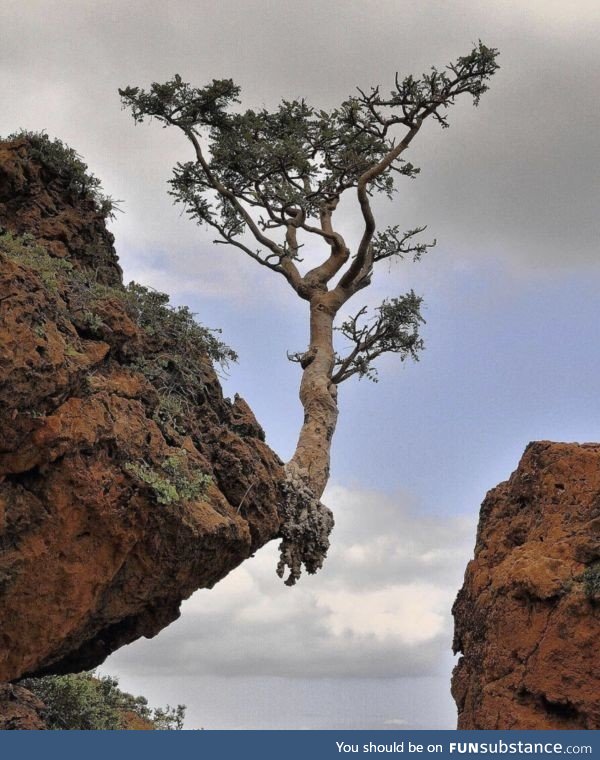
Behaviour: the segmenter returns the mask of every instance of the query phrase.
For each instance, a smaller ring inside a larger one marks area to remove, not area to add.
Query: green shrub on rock
[[[99,676],[90,671],[77,674],[51,676],[24,679],[20,684],[33,693],[43,702],[46,708],[46,722],[50,730],[118,730],[132,728],[144,728],[158,730],[182,730],[186,706],[178,705],[175,709],[169,706],[152,710],[144,697],[131,695],[118,689],[118,680],[109,676]]]
[[[64,181],[69,191],[76,195],[87,197],[92,200],[98,212],[105,218],[113,218],[119,202],[104,193],[102,189],[100,180],[91,173],[80,155],[72,148],[68,146],[59,139],[52,139],[44,132],[37,132],[22,130],[6,137],[8,141],[26,138],[29,143],[32,156],[58,176]]]

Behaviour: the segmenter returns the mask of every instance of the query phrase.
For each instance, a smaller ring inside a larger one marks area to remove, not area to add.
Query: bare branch
[[[301,279],[298,270],[282,248],[269,238],[263,234],[251,216],[239,201],[233,192],[223,185],[213,174],[204,156],[198,140],[193,131],[189,129],[184,131],[194,147],[198,164],[200,165],[212,187],[222,196],[230,201],[237,211],[243,218],[256,240],[270,250],[277,256],[280,256],[279,268],[271,267],[285,276],[296,291]]]
[[[368,186],[380,175],[387,170],[408,146],[419,130],[422,122],[418,120],[415,126],[410,129],[401,142],[397,145],[377,164],[373,166],[361,175],[357,187],[357,194],[361,211],[364,221],[364,231],[355,257],[349,269],[340,281],[338,287],[347,290],[357,289],[365,279],[369,278],[373,261],[370,256],[371,244],[376,227],[374,218],[369,199]]]
[[[394,257],[403,258],[410,255],[414,261],[418,261],[427,250],[435,246],[437,241],[435,239],[430,243],[419,242],[413,243],[413,239],[427,228],[426,226],[418,227],[401,233],[398,224],[387,228],[381,232],[375,234],[372,243],[372,259],[373,263]]]

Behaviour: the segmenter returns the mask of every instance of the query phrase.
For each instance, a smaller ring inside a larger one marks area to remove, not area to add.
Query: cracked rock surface
[[[13,681],[25,675],[82,671],[100,664],[111,652],[141,636],[152,637],[179,616],[180,603],[197,589],[211,587],[261,546],[280,534],[279,510],[285,476],[282,462],[264,441],[264,433],[243,399],[225,399],[210,360],[200,357],[192,407],[173,424],[158,417],[161,389],[152,383],[153,362],[164,362],[166,341],[141,329],[128,315],[118,291],[123,290],[112,238],[91,201],[73,193],[62,178],[33,159],[26,139],[0,143],[0,236],[27,234],[45,252],[36,259],[48,265],[57,260],[69,263],[64,277],[41,271],[32,258],[0,252],[0,681]],[[149,478],[161,473],[169,460],[180,464],[178,476],[191,482],[197,472],[209,478],[205,491],[190,498],[158,500]],[[76,306],[81,295],[70,276],[91,271],[99,293],[88,314]]]
[[[459,729],[600,729],[600,444],[576,444],[537,442],[529,445],[511,479],[490,491],[482,505],[474,558],[468,565],[463,586],[452,610],[455,618],[454,651],[463,654],[453,674],[452,691],[459,710]]]

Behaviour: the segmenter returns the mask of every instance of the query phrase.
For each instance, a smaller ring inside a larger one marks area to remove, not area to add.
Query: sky
[[[403,182],[393,200],[376,204],[377,224],[424,225],[439,244],[420,262],[383,267],[365,297],[370,306],[412,288],[424,297],[425,349],[418,363],[400,363],[394,355],[381,360],[378,385],[352,379],[342,386],[330,484],[324,498],[337,517],[330,556],[323,571],[288,590],[275,575],[276,545],[267,546],[210,591],[200,591],[183,605],[181,618],[153,640],[142,640],[117,652],[102,666],[129,690],[147,695],[154,704],[186,702],[189,728],[453,728],[456,714],[449,693],[452,602],[473,549],[478,510],[486,491],[509,476],[529,440],[598,441],[597,294],[600,286],[597,97],[600,6],[595,0],[455,0],[450,3],[439,0],[276,0],[129,0],[0,0],[0,136],[21,128],[46,131],[76,148],[124,211],[111,226],[126,277],[170,293],[175,304],[188,304],[206,325],[218,327],[241,358],[223,380],[226,394],[243,394],[266,431],[268,443],[285,459],[291,455],[301,420],[298,367],[286,361],[286,352],[306,348],[306,308],[279,277],[211,243],[212,236],[186,219],[165,193],[173,163],[190,157],[184,138],[156,124],[137,126],[121,108],[116,88],[166,80],[176,72],[199,87],[214,78],[232,77],[242,88],[242,107],[275,107],[281,98],[305,98],[317,107],[332,108],[361,86],[393,87],[394,74],[418,73],[467,53],[478,39],[500,50],[500,69],[477,109],[464,102],[452,109],[448,131],[428,123],[406,157],[422,168],[418,179]],[[360,232],[352,203],[340,209],[342,228],[352,246]]]

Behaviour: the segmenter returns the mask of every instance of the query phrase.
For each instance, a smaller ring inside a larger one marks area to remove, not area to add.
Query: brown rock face
[[[245,402],[224,400],[216,374],[204,353],[182,368],[171,335],[146,329],[128,303],[111,241],[101,215],[89,198],[73,195],[65,181],[33,157],[26,139],[0,144],[0,681],[12,681],[26,675],[82,671],[101,663],[113,650],[142,636],[151,637],[178,617],[180,602],[200,587],[210,587],[280,531],[281,461],[264,443],[264,434]],[[20,240],[5,231],[33,236]],[[188,368],[195,368],[186,388]]]
[[[22,687],[10,684],[0,684],[0,730],[43,730],[47,728],[43,718],[44,706],[42,702],[30,692]]]
[[[454,672],[452,690],[459,709],[459,729],[600,729],[600,444],[569,444],[540,442],[530,444],[512,477],[488,493],[481,510],[474,560],[469,563],[463,586],[454,605],[455,627],[454,650],[463,654]]]
[[[104,217],[92,199],[75,191],[64,178],[52,168],[32,155],[32,145],[27,139],[22,138],[9,142],[0,142],[0,224],[19,234],[30,234],[55,257],[68,259],[76,266],[93,268],[99,281],[115,286],[121,282],[121,270],[113,247],[114,237],[106,228]]]

